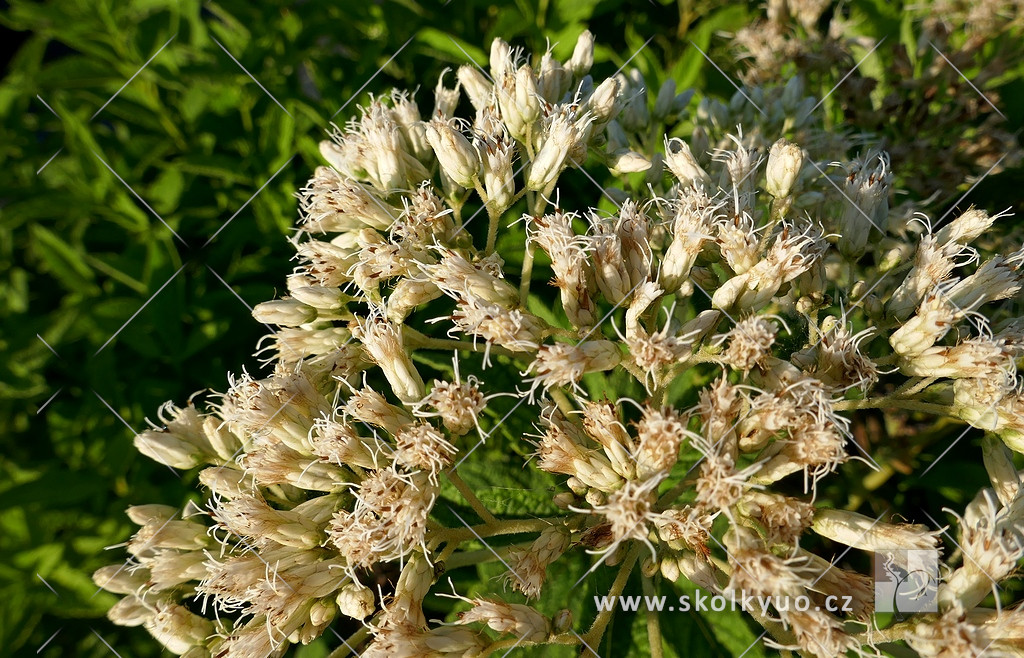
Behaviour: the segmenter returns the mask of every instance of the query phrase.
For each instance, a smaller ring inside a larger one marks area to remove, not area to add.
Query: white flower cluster
[[[209,493],[205,508],[132,507],[128,515],[142,527],[128,545],[130,563],[97,571],[98,584],[125,597],[109,613],[118,624],[143,625],[171,651],[189,656],[274,657],[320,636],[339,614],[366,624],[353,640],[362,656],[475,656],[544,643],[600,645],[610,611],[577,634],[567,610],[547,616],[528,604],[544,596],[548,567],[571,551],[600,552],[620,591],[635,565],[644,578],[687,579],[715,593],[854,598],[850,620],[821,609],[756,615],[777,645],[820,657],[875,651],[870,580],[810,552],[815,535],[858,549],[938,548],[938,532],[814,505],[817,483],[859,453],[850,423],[857,409],[882,408],[961,419],[1024,451],[1024,404],[1015,367],[1024,343],[1024,324],[1004,302],[1021,292],[1023,251],[985,256],[970,244],[999,218],[973,208],[936,231],[911,205],[891,209],[893,174],[886,154],[869,150],[848,162],[815,120],[798,84],[750,91],[769,111],[762,121],[735,99],[730,105],[701,103],[694,140],[671,136],[691,99],[667,82],[652,101],[638,71],[593,81],[593,37],[585,32],[566,63],[547,53],[532,62],[500,39],[492,45],[489,71],[463,65],[449,88],[441,75],[428,117],[407,92],[376,98],[320,149],[327,160],[299,195],[302,217],[287,297],[257,305],[255,318],[278,327],[260,351],[274,368],[267,378],[236,377],[216,406],[165,409],[164,426],[137,436],[138,450],[177,469],[203,466],[198,478]],[[939,592],[943,616],[923,617],[901,637],[923,655],[971,655],[1021,639],[1017,615],[976,609],[995,582],[1010,575],[1024,552],[1021,479],[1001,443],[989,440],[985,459],[994,483],[963,512],[962,561]],[[497,518],[458,475],[457,464],[473,457],[493,398],[504,395],[522,398],[513,410],[537,420],[530,465],[564,482],[552,518]],[[450,623],[428,623],[422,605],[442,571],[491,559],[465,544],[501,535],[526,536],[505,551],[506,585],[528,601],[457,597],[467,609]],[[605,205],[575,204],[590,182],[566,184],[563,173],[580,170],[616,183],[594,193]],[[592,391],[603,375],[629,378],[638,399],[602,399]],[[452,524],[442,497],[446,485],[480,518],[475,525]],[[745,129],[715,138],[732,113],[748,113]],[[522,386],[487,387],[490,372],[513,373]],[[501,239],[521,222],[526,244]]]

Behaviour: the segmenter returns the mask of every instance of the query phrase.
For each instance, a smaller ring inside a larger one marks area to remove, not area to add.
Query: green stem
[[[489,562],[504,558],[513,551],[519,549],[528,549],[533,545],[534,540],[513,544],[496,548],[493,551],[489,548],[453,553],[444,554],[448,549],[447,545],[441,556],[441,560],[445,566],[446,570],[450,570]]]
[[[527,305],[532,278],[532,272],[534,260],[534,246],[527,241],[521,272],[520,295],[520,304],[525,308]]]
[[[502,655],[507,655],[509,650],[513,648],[529,647],[536,646],[541,643],[512,637],[500,640],[495,642],[490,645],[479,655],[484,656],[492,655],[498,651],[505,650]],[[542,644],[553,645],[575,645],[579,644],[579,637],[572,633],[562,633],[564,634],[553,635],[544,640]]]
[[[651,658],[663,658],[663,643],[662,634],[660,628],[660,614],[649,611],[645,614]],[[642,586],[645,597],[649,597],[653,600],[655,596],[655,592],[652,579],[645,576],[642,579]]]
[[[499,521],[483,504],[475,494],[458,474],[456,470],[453,469],[445,472],[448,478],[481,519],[487,524],[493,524]]]
[[[646,373],[630,359],[626,358],[621,361],[620,365],[642,385],[643,385],[646,377]]]
[[[892,397],[900,397],[911,398],[935,382],[939,378],[935,377],[928,377],[926,378],[913,378],[904,384],[904,385],[893,392]]]
[[[337,648],[328,655],[328,658],[342,658],[352,655],[358,655],[355,651],[355,647],[359,646],[362,642],[366,640],[370,632],[368,626],[363,626],[344,641],[341,646]]]
[[[483,352],[488,348],[484,341],[475,342],[470,340],[462,340],[435,338],[424,334],[406,325],[402,328],[406,346],[412,349],[425,349],[449,351],[454,350],[461,350],[475,352]],[[499,346],[490,345],[490,354],[514,357],[523,355],[521,353],[515,352]]]
[[[477,538],[484,538],[502,535],[539,532],[555,524],[562,524],[566,522],[566,517],[552,517],[541,519],[518,519],[498,520],[493,523],[469,527],[447,528],[439,530],[430,540],[435,545],[442,543],[460,543]]]
[[[487,239],[485,249],[485,254],[490,254],[494,252],[495,248],[498,227],[501,213],[493,212],[490,205],[487,206],[489,219]]]
[[[651,406],[657,409],[663,407],[668,388],[667,382],[663,385],[659,383],[655,385],[655,387],[650,396],[651,400]]]
[[[885,629],[870,629],[852,637],[862,645],[867,644],[869,641],[876,644],[880,642],[894,642],[903,640],[909,635],[914,633],[919,624],[936,619],[938,615],[933,613],[932,614],[914,615],[912,619],[897,623]]]
[[[575,407],[564,392],[560,389],[556,388],[551,388],[549,391],[549,395],[555,402],[558,408],[567,419],[572,419],[576,411]]]
[[[617,599],[622,592],[626,584],[643,546],[638,544],[631,549],[625,558],[608,593],[609,600]],[[598,613],[591,627],[587,632],[583,639],[587,646],[596,647],[600,645],[602,638],[614,612],[613,606]]]
[[[837,402],[833,405],[834,410],[841,411],[864,409],[898,408],[944,416],[950,415],[951,410],[950,406],[909,399],[900,399],[889,396],[888,397],[860,400],[844,400]]]
[[[659,498],[654,507],[655,511],[662,511],[669,507],[675,500],[680,495],[685,491],[693,486],[692,480],[683,478],[667,492]]]
[[[881,366],[889,365],[896,362],[899,358],[899,354],[893,353],[873,360],[876,365]]]

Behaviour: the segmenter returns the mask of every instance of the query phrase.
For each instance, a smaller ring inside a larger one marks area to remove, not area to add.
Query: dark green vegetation
[[[167,399],[182,403],[193,391],[224,386],[226,372],[261,368],[251,352],[266,329],[250,318],[248,307],[280,293],[292,251],[284,239],[297,216],[293,195],[320,162],[317,145],[333,119],[346,120],[370,91],[417,87],[424,111],[440,70],[473,59],[483,64],[487,45],[495,35],[540,52],[549,38],[558,56],[566,58],[582,28],[598,35],[598,66],[613,72],[631,55],[653,88],[667,78],[699,90],[691,108],[705,95],[727,99],[735,90],[695,47],[707,52],[735,80],[746,67],[722,33],[735,31],[762,14],[756,4],[525,0],[495,6],[475,0],[311,3],[224,3],[66,0],[46,3],[11,2],[0,21],[25,38],[0,86],[0,393],[0,654],[32,654],[51,637],[41,655],[106,656],[113,645],[122,656],[157,656],[160,647],[142,630],[113,627],[102,615],[116,598],[96,591],[89,574],[124,554],[103,549],[126,540],[134,529],[122,513],[128,505],[156,502],[179,505],[196,490],[193,473],[179,478],[135,452],[130,439]],[[918,38],[918,19],[881,0],[847,7],[854,33],[889,38],[847,82],[869,93],[836,93],[823,106],[837,125],[846,117],[900,145],[910,125],[939,127],[914,134],[904,169],[894,157],[897,174],[907,187],[932,172],[912,154],[934,142],[945,149],[974,136],[989,113],[982,102],[951,124],[936,120],[949,115],[947,94],[972,92],[906,84],[905,70],[922,77],[939,56]],[[948,501],[962,505],[985,479],[982,467],[948,458],[919,483],[867,490],[856,468],[821,492],[840,506],[853,495],[882,510],[900,499],[938,511]],[[980,83],[1008,118],[999,128],[1019,132],[1024,114],[1024,64],[1012,65],[1013,34],[980,47],[960,71],[974,79],[988,61],[1002,64]],[[723,654],[742,651],[749,628],[681,615],[668,626],[679,646],[712,647]],[[951,427],[896,441],[873,454],[901,465],[930,462],[962,429]],[[1022,170],[1011,168],[984,181],[967,200],[996,211],[1019,201]],[[808,91],[824,96],[850,67],[814,72]],[[550,504],[542,495],[536,500],[500,500],[520,513]],[[616,620],[616,656],[630,643],[628,619]],[[971,186],[941,187],[938,203],[950,205]],[[982,174],[989,168],[958,151],[963,174]],[[870,417],[860,430],[867,444],[885,429]],[[503,430],[522,435],[532,419],[510,419]],[[307,654],[323,655],[338,642],[327,636]],[[889,93],[910,98],[903,106],[884,106]],[[953,449],[976,461],[967,439]],[[854,46],[851,66],[868,51]],[[796,71],[800,61],[781,70],[782,79]]]

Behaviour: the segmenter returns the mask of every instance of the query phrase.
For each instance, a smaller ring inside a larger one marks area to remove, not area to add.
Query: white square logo
[[[908,549],[882,549],[874,553],[874,589],[875,611],[880,612],[908,613],[927,612],[937,612],[938,567],[939,563],[938,552],[934,550]]]

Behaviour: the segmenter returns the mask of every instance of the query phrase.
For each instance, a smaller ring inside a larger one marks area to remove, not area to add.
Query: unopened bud
[[[457,77],[463,88],[469,97],[471,103],[476,110],[481,110],[489,104],[493,87],[479,68],[474,65],[467,64],[459,67],[457,71]]]
[[[659,120],[663,120],[673,113],[676,96],[676,85],[674,80],[669,77],[662,85],[657,96],[654,107],[653,116]]]
[[[123,565],[108,565],[94,572],[92,576],[93,582],[101,589],[117,594],[133,594],[146,586],[149,574],[147,569],[131,569]]]
[[[631,150],[625,149],[614,152],[609,155],[609,168],[614,175],[626,174],[646,171],[651,168],[652,163],[640,154]]]
[[[670,582],[674,582],[680,577],[680,570],[677,561],[674,556],[669,555],[662,558],[660,564],[660,570],[663,577]]]
[[[564,510],[567,509],[576,502],[576,495],[571,492],[560,492],[553,497],[554,504],[559,508]]]
[[[512,145],[500,139],[488,139],[481,143],[481,153],[483,164],[483,181],[488,204],[492,208],[491,212],[502,212],[508,208],[515,195],[515,184],[512,163],[514,152]]]
[[[689,104],[695,93],[695,89],[688,89],[678,94],[677,94],[673,100],[673,105],[671,114],[681,114]]]
[[[586,103],[586,108],[594,119],[595,125],[600,126],[612,120],[619,113],[622,84],[620,78],[614,77],[604,80],[594,91]]]
[[[991,434],[986,434],[982,440],[982,450],[984,463],[994,490],[1001,503],[1008,507],[1017,496],[1021,485],[1020,477],[1012,460],[1012,454],[1005,444],[997,437]]]
[[[347,298],[339,288],[319,286],[299,286],[290,291],[295,299],[316,309],[323,310],[336,310],[342,308]]]
[[[372,589],[354,582],[344,586],[339,592],[336,599],[339,611],[343,614],[354,619],[361,620],[371,615],[375,610],[375,597]]]
[[[568,88],[571,74],[565,67],[548,52],[542,57],[538,77],[538,89],[542,97],[549,103],[557,103]]]
[[[683,187],[689,186],[696,182],[708,185],[711,181],[710,177],[693,156],[689,145],[684,141],[678,138],[665,140],[665,164],[675,176]]]
[[[502,111],[511,135],[519,139],[525,138],[528,127],[534,124],[541,116],[540,92],[537,87],[537,79],[530,67],[524,65],[517,70],[514,79],[514,110],[510,112]],[[514,121],[509,115],[515,117]]]
[[[776,198],[785,198],[790,195],[797,180],[804,161],[803,151],[797,146],[782,138],[775,142],[770,149],[767,167],[767,191]]]
[[[427,125],[427,138],[437,157],[439,164],[446,174],[457,184],[466,188],[474,188],[474,178],[479,174],[480,162],[478,155],[469,140],[459,131],[454,128],[452,121],[436,118]]]
[[[571,72],[574,77],[581,78],[589,72],[593,64],[594,58],[594,35],[588,30],[586,30],[579,35],[572,56],[566,64],[566,68]]]
[[[253,309],[252,314],[257,321],[267,324],[289,327],[297,326],[314,321],[318,314],[316,309],[293,298],[285,298],[261,303]]]
[[[557,634],[564,633],[568,631],[571,628],[573,620],[573,615],[570,609],[563,609],[556,612],[552,619],[552,631]]]
[[[917,550],[937,549],[937,537],[941,531],[929,531],[924,525],[896,525],[879,521],[870,517],[849,511],[836,509],[819,509],[815,514],[812,527],[817,534],[842,544],[863,550],[874,552],[896,549]]]

